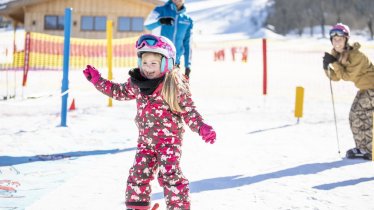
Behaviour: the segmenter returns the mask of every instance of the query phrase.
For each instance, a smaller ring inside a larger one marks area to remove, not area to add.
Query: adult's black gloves
[[[338,60],[333,56],[330,54],[326,52],[325,53],[325,54],[323,58],[323,69],[326,70],[328,69],[328,66],[329,64],[334,62]]]
[[[174,18],[168,17],[163,17],[159,19],[160,24],[165,25],[173,25],[174,23]]]

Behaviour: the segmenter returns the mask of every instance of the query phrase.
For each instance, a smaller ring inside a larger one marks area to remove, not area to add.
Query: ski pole
[[[328,71],[329,82],[330,84],[330,88],[332,103],[334,118],[336,134],[337,144],[338,150],[338,154],[340,154],[340,146],[338,132],[337,123],[335,107],[333,91],[332,87],[331,72],[330,66],[329,66],[327,71]]]

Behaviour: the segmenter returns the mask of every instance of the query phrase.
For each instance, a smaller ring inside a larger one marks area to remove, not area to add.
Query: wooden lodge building
[[[146,32],[143,25],[145,20],[150,12],[158,5],[164,4],[164,1],[158,0],[2,0],[0,3],[0,16],[12,21],[13,26],[22,26],[27,31],[63,36],[64,32],[64,16],[65,8],[72,8],[72,21],[71,36],[78,38],[87,38],[102,39],[106,38],[106,24],[107,20],[113,20],[113,38],[120,38],[137,36]]]

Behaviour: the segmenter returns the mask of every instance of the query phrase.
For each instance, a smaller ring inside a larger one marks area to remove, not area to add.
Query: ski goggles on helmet
[[[330,37],[331,37],[337,36],[344,37],[349,35],[343,31],[339,29],[334,29],[330,31]]]
[[[136,44],[136,48],[139,49],[144,48],[142,47],[147,46],[151,48],[155,48],[160,47],[164,45],[164,42],[159,38],[150,34],[145,34],[147,35],[143,35],[137,40]]]

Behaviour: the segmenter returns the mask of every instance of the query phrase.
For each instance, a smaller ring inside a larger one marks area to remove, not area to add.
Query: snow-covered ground
[[[192,93],[198,109],[217,132],[217,142],[213,145],[206,145],[197,134],[187,131],[183,148],[182,167],[191,184],[192,209],[373,209],[374,165],[369,161],[341,159],[345,151],[354,146],[348,123],[348,112],[356,90],[351,83],[333,83],[338,126],[339,146],[336,138],[329,83],[321,68],[322,46],[330,47],[328,41],[297,40],[291,41],[269,41],[268,68],[268,95],[262,95],[261,40],[242,41],[250,50],[248,63],[233,62],[228,59],[222,62],[213,62],[213,50],[202,50],[197,47],[194,52],[195,61],[191,79]],[[129,167],[133,161],[137,132],[133,119],[136,111],[134,102],[115,102],[112,108],[107,107],[108,99],[95,90],[85,79],[80,71],[71,71],[69,103],[75,98],[76,110],[68,112],[67,127],[60,127],[61,98],[57,95],[35,99],[2,101],[0,112],[0,180],[10,180],[18,182],[20,186],[12,185],[18,192],[10,193],[1,190],[1,196],[15,196],[11,198],[0,198],[0,209],[123,209],[124,189]],[[26,96],[56,94],[61,86],[62,72],[30,72]],[[294,116],[295,90],[297,86],[305,87],[304,115],[298,124]],[[165,208],[161,188],[154,182],[153,201],[161,203],[161,209]],[[115,81],[124,81],[127,72],[118,70],[114,72]],[[316,51],[316,46],[321,47],[320,51]],[[372,56],[373,51],[366,48]]]
[[[187,130],[183,145],[182,170],[189,180],[191,189],[192,209],[201,210],[254,209],[332,209],[361,210],[374,209],[374,164],[370,161],[343,159],[345,151],[354,145],[348,122],[348,113],[356,91],[352,83],[335,81],[332,85],[337,118],[338,140],[336,136],[329,81],[325,76],[321,66],[323,52],[330,49],[329,39],[268,39],[268,95],[262,95],[262,52],[260,39],[212,42],[205,43],[203,35],[195,42],[191,78],[192,95],[198,109],[208,123],[214,127],[217,133],[217,141],[214,145],[206,144],[197,134]],[[28,77],[28,85],[23,91],[23,97],[37,97],[33,99],[21,99],[22,91],[19,84],[16,88],[18,98],[0,102],[0,181],[4,187],[7,179],[10,186],[17,191],[0,190],[0,209],[59,210],[124,209],[124,195],[128,170],[133,162],[138,132],[134,122],[136,110],[134,101],[126,102],[113,101],[113,107],[107,107],[108,99],[92,87],[80,71],[70,71],[69,76],[69,105],[75,100],[76,109],[68,112],[67,127],[61,127],[61,98],[58,94],[61,88],[62,72],[30,71]],[[305,88],[303,117],[298,120],[294,117],[295,90],[298,85]],[[232,61],[230,51],[232,46],[249,48],[248,62]],[[154,180],[152,201],[160,203],[160,209],[165,209],[162,190]],[[226,61],[213,62],[213,50],[226,49]],[[363,42],[363,51],[374,60],[374,42]],[[125,81],[128,71],[116,69],[114,73],[114,81]],[[16,72],[16,80],[21,83],[22,72]],[[107,70],[100,69],[104,77]],[[191,4],[200,2],[191,0]]]

